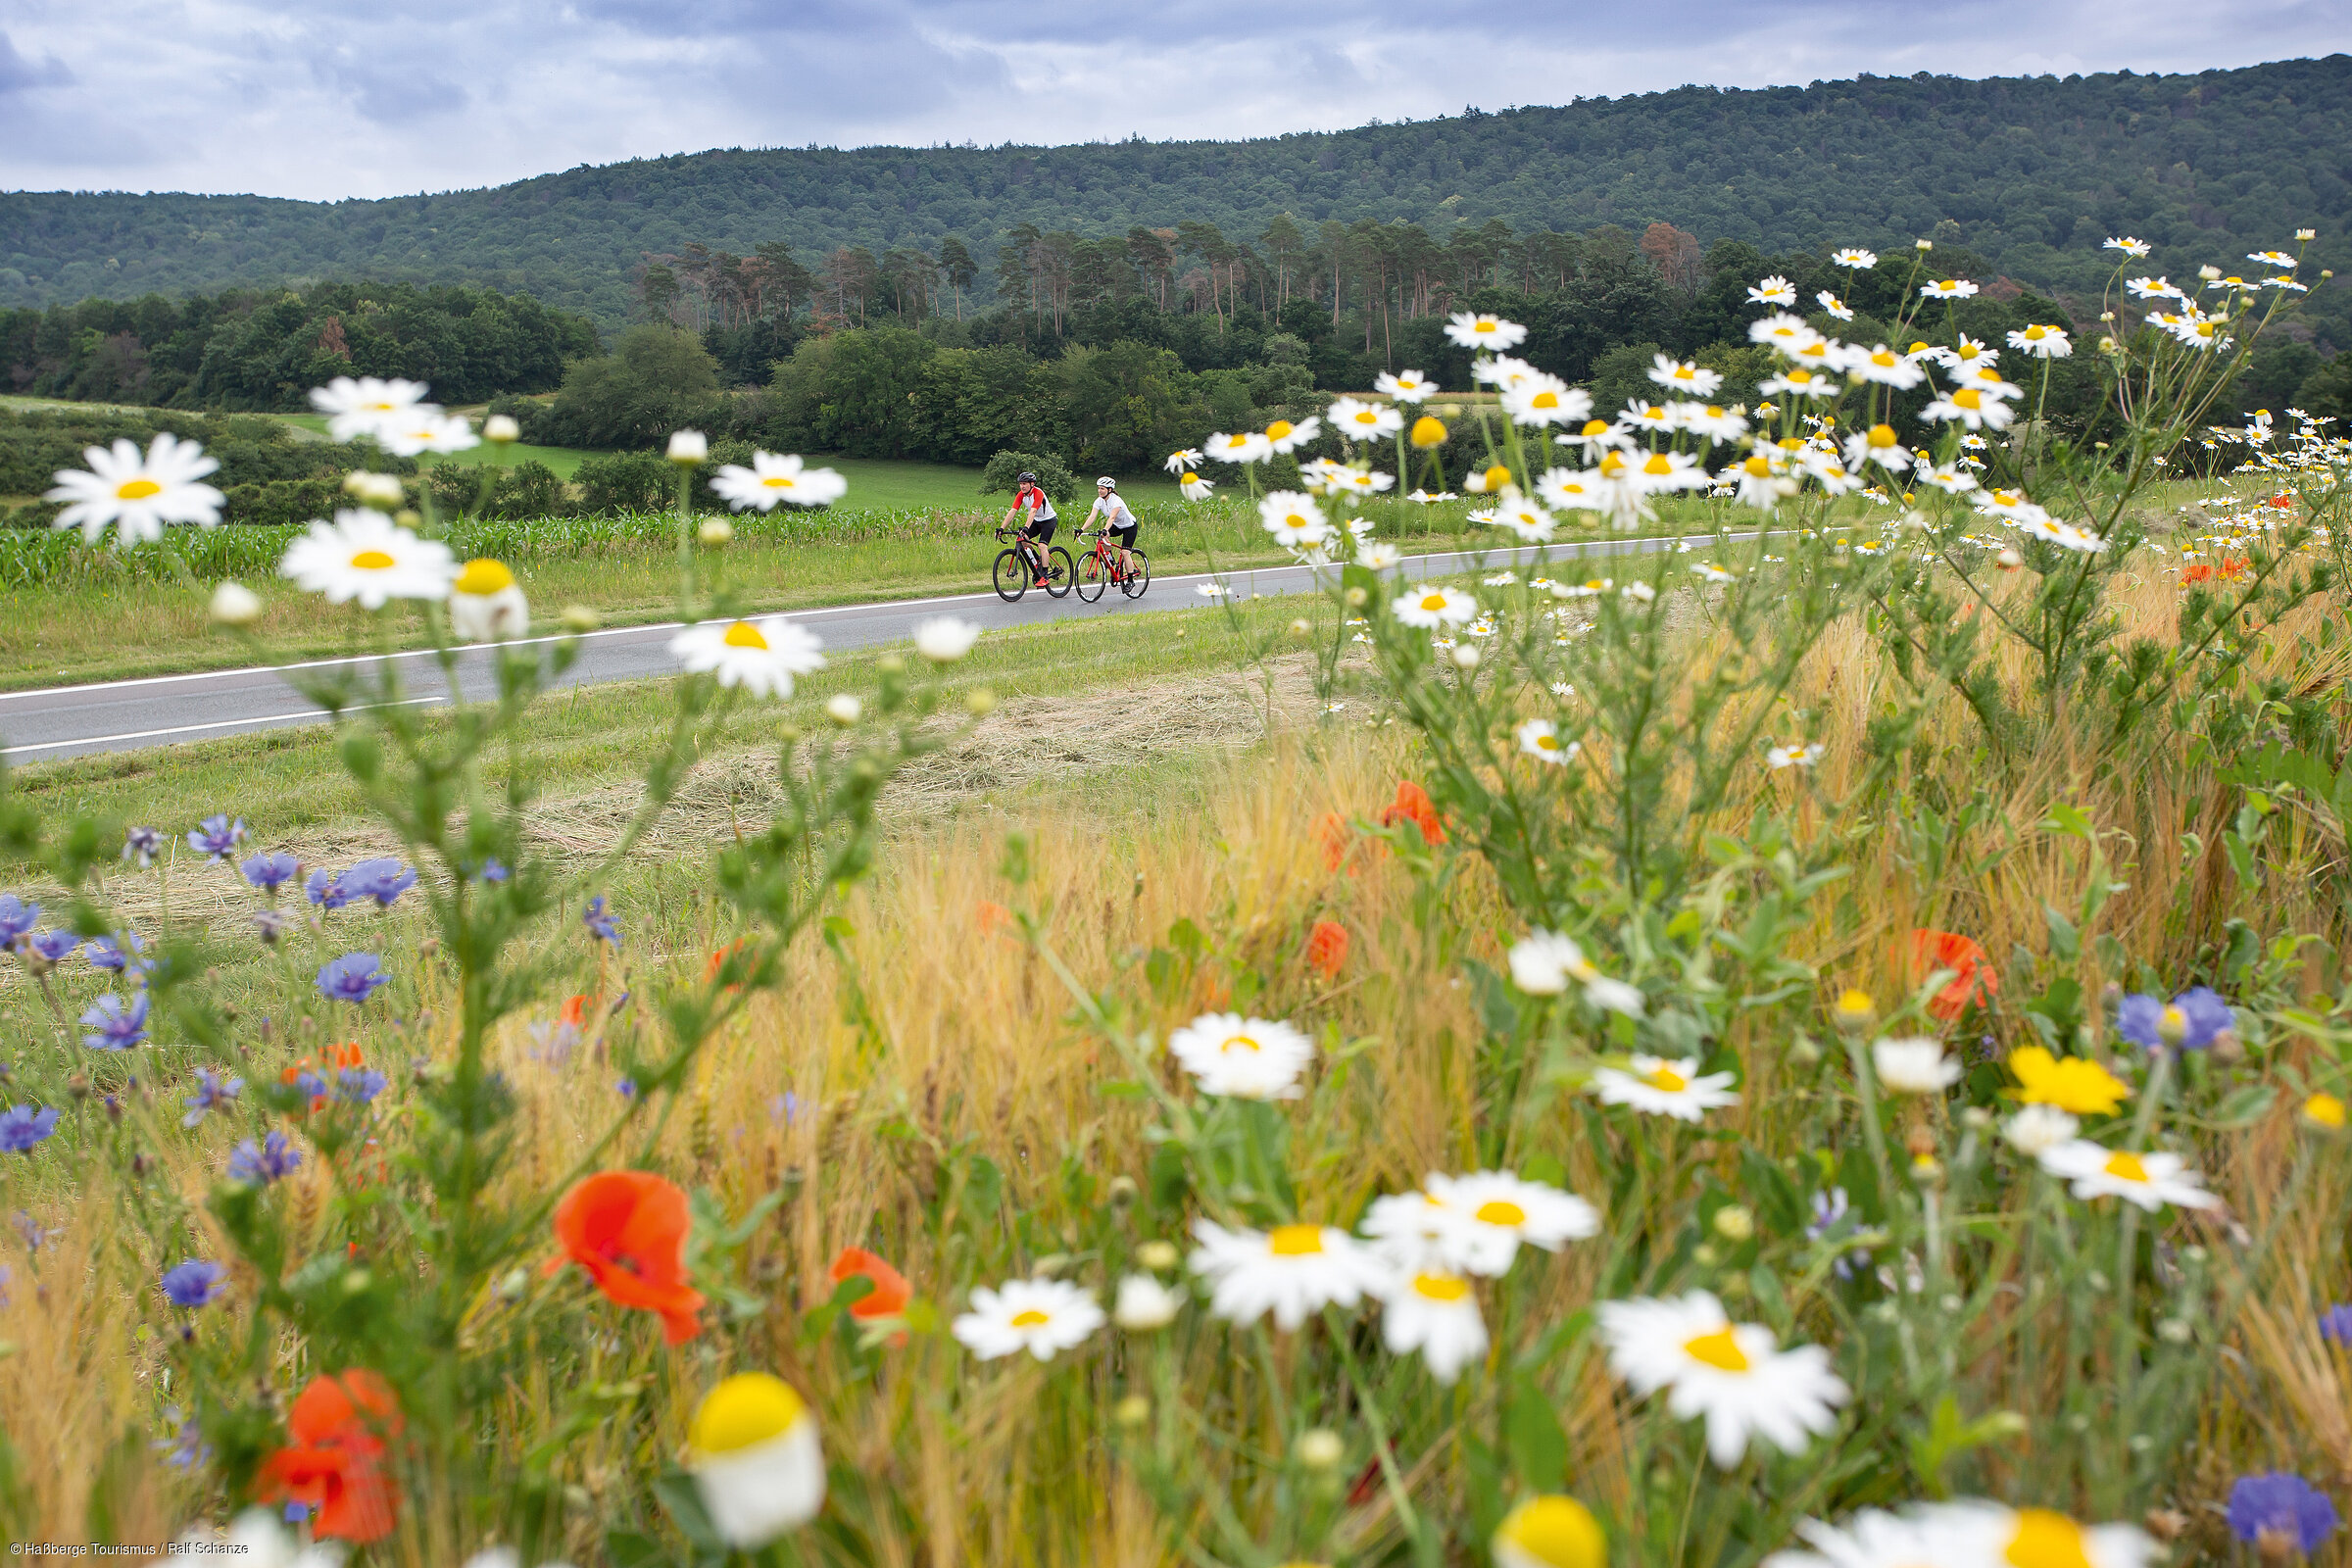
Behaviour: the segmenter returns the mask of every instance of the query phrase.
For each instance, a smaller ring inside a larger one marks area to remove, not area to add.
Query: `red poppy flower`
[[[1346,861],[1349,843],[1349,833],[1347,821],[1337,812],[1326,812],[1316,821],[1315,832],[1321,846],[1327,870],[1337,872]]]
[[[1399,781],[1394,803],[1383,809],[1380,820],[1384,826],[1409,820],[1419,828],[1426,844],[1433,847],[1446,842],[1446,830],[1433,802],[1424,789],[1414,781]]]
[[[552,1275],[567,1260],[581,1264],[601,1292],[618,1305],[654,1311],[662,1317],[665,1342],[674,1346],[699,1334],[698,1313],[706,1298],[686,1283],[685,1245],[690,1222],[686,1193],[659,1175],[641,1171],[606,1171],[583,1179],[564,1196],[555,1210],[554,1225],[565,1256],[551,1260],[545,1270]]]
[[[1350,940],[1348,932],[1342,924],[1329,920],[1318,920],[1311,931],[1305,949],[1306,962],[1328,980],[1336,978],[1344,965],[1348,952]]]
[[[974,907],[974,915],[983,934],[993,933],[1009,925],[1012,920],[1011,911],[1004,906],[993,901],[979,900]]]
[[[342,1373],[315,1377],[293,1403],[288,1420],[289,1444],[268,1456],[257,1476],[257,1495],[266,1501],[296,1501],[318,1509],[315,1534],[364,1544],[380,1539],[392,1532],[399,1495],[395,1483],[378,1468],[389,1440],[398,1436],[404,1424],[395,1393],[379,1375],[368,1369],[351,1369]]]
[[[584,1029],[587,999],[584,994],[575,994],[564,1001],[559,1016],[560,1023],[572,1025],[575,1029]]]
[[[1942,1021],[1957,1019],[1972,1003],[1987,1006],[1998,990],[1998,980],[1986,953],[1977,942],[1965,936],[1923,928],[1911,933],[1911,962],[1921,975],[1939,970],[1953,970],[1956,976],[1928,1004],[1930,1012]]]
[[[843,1249],[831,1266],[830,1278],[836,1285],[853,1277],[861,1276],[873,1282],[873,1291],[851,1306],[851,1316],[861,1320],[896,1316],[903,1313],[911,1299],[911,1289],[908,1281],[888,1262],[869,1250],[855,1247]]]

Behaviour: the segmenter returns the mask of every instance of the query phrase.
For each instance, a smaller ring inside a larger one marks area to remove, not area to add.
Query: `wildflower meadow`
[[[1188,500],[1246,506],[1320,585],[1291,623],[1247,615],[1238,573],[1187,595],[1246,684],[1305,679],[1316,714],[1214,761],[1178,810],[1115,782],[944,823],[884,820],[892,783],[991,712],[990,694],[953,681],[983,632],[942,613],[821,706],[764,725],[776,802],[685,856],[647,847],[721,726],[790,699],[829,659],[809,624],[743,611],[722,570],[731,528],[691,481],[708,444],[679,431],[674,710],[623,822],[592,844],[550,848],[528,736],[595,616],[537,619],[514,563],[457,557],[445,519],[375,475],[285,546],[275,571],[347,614],[354,654],[392,647],[385,608],[420,608],[442,665],[488,658],[494,691],[428,710],[368,658],[296,668],[388,854],[324,860],[289,849],[269,801],[158,798],[138,821],[54,811],[0,780],[7,1039],[0,1088],[0,1514],[13,1540],[175,1542],[267,1564],[1058,1564],[2134,1568],[2168,1562],[2342,1562],[2352,1484],[2352,972],[2348,443],[2295,409],[2216,426],[2234,376],[2303,300],[2302,237],[2179,282],[2140,274],[2128,237],[2094,331],[2034,323],[1994,344],[1961,334],[1924,241],[1888,341],[1840,341],[1843,306],[1765,276],[1748,291],[1768,402],[1718,406],[1719,372],[1660,356],[1649,400],[1616,411],[1514,357],[1522,325],[1457,315],[1479,385],[1445,389],[1413,370],[1267,430],[1209,431],[1167,461]],[[58,475],[59,522],[186,575],[175,538],[220,516],[204,452],[166,434]],[[442,411],[416,383],[341,380],[313,394],[334,436],[411,457],[517,438]],[[764,452],[709,484],[736,513],[833,501],[844,481],[817,463]],[[1404,572],[1411,506],[1469,497],[1486,563],[1453,576]],[[2100,416],[2072,434],[2040,412],[2056,361],[2096,367]],[[260,600],[236,581],[205,586],[222,636],[248,636]],[[1572,560],[1575,529],[1644,547]],[[1652,538],[1667,504],[1711,519]]]

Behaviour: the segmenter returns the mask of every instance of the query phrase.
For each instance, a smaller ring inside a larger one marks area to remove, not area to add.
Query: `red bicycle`
[[[1077,591],[1082,599],[1090,603],[1099,601],[1109,586],[1116,583],[1129,598],[1139,597],[1148,589],[1151,573],[1149,558],[1142,550],[1130,547],[1122,551],[1111,543],[1105,532],[1081,532],[1076,536],[1081,540],[1093,540],[1093,545],[1079,559],[1077,565]]]

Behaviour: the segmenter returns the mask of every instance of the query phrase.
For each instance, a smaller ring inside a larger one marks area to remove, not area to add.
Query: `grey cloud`
[[[7,32],[0,32],[0,94],[24,92],[34,88],[70,85],[74,79],[73,73],[54,56],[46,57],[36,65],[19,52]]]

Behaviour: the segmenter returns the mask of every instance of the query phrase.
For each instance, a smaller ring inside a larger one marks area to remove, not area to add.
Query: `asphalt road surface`
[[[0,757],[18,763],[212,739],[325,719],[327,715],[286,682],[287,672],[374,661],[364,658],[130,679],[0,693]],[[1011,605],[988,592],[802,611],[791,616],[818,632],[828,649],[856,649],[908,639],[918,621],[950,612],[994,630],[1045,621],[1199,607],[1198,586],[1221,576],[1241,596],[1278,595],[1311,590],[1317,568],[1294,565],[1226,573],[1156,576],[1141,601],[1112,592],[1091,606],[1073,594],[1056,601],[1034,589]],[[560,685],[665,677],[678,669],[666,650],[677,622],[597,630],[581,637],[581,653]],[[1413,579],[1532,560],[1533,548],[1409,556],[1401,569]],[[398,654],[404,684],[419,705],[446,702],[448,689],[429,653]],[[1625,538],[1548,546],[1549,560],[1659,551],[1676,545],[1673,538]],[[463,655],[458,679],[468,697],[488,696],[493,688],[485,655],[477,649]]]

